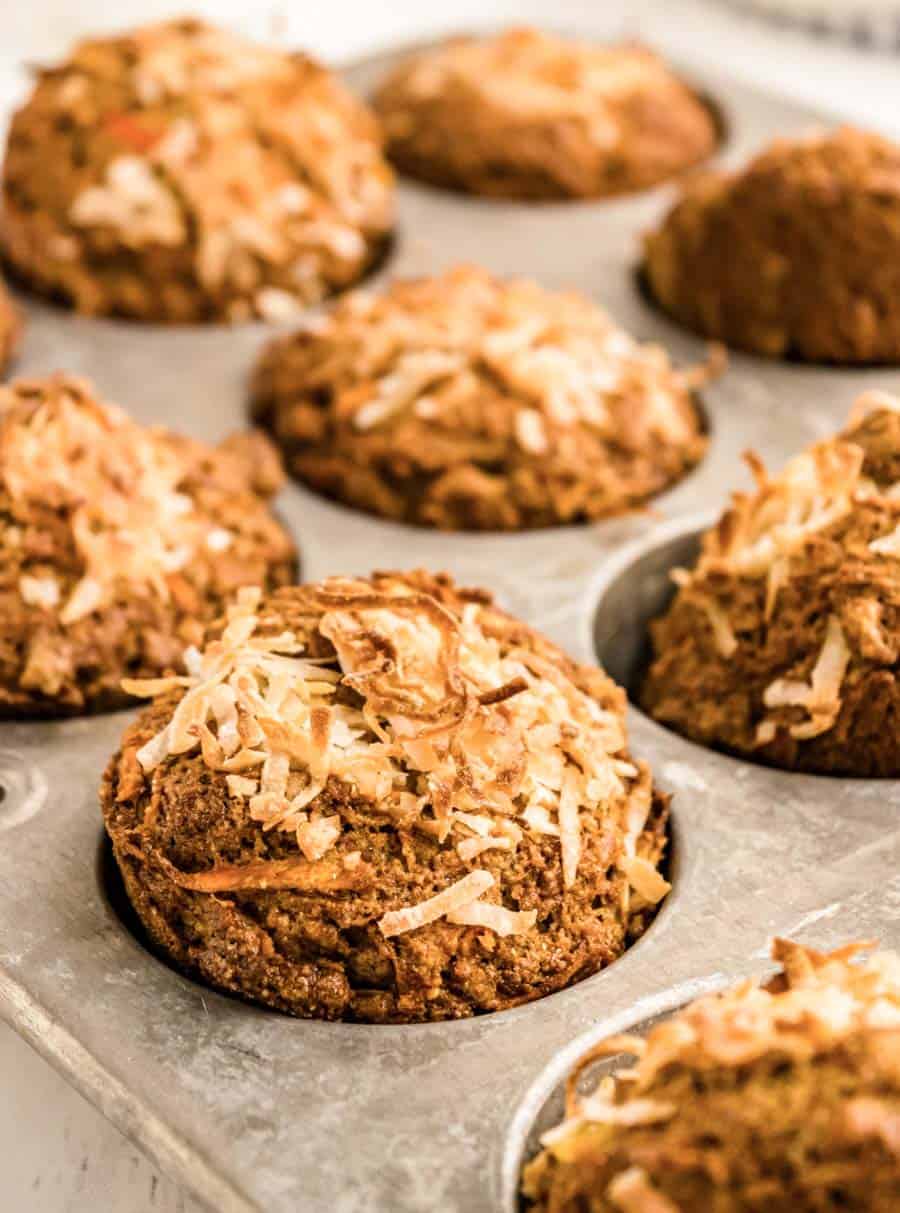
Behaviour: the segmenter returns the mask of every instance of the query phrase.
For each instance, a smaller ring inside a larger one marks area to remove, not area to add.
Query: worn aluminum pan
[[[536,1004],[470,1021],[407,1028],[298,1022],[219,995],[181,977],[145,951],[111,901],[95,787],[128,714],[59,723],[0,725],[0,1013],[184,1187],[222,1213],[477,1213],[514,1208],[518,1164],[535,1119],[552,1115],[555,1088],[583,1039],[646,1021],[708,988],[765,966],[765,939],[777,931],[824,944],[862,935],[900,946],[900,785],[783,774],[707,752],[631,711],[632,744],[674,796],[674,890],[647,936],[608,971]],[[423,563],[494,588],[506,605],[558,639],[579,659],[593,660],[597,641],[613,671],[626,678],[640,649],[642,624],[665,594],[665,567],[689,555],[699,513],[717,509],[729,489],[746,480],[739,453],[751,445],[773,464],[840,424],[857,392],[872,385],[900,389],[900,372],[821,369],[735,356],[729,374],[705,393],[713,440],[705,463],[641,517],[524,535],[438,535],[368,518],[291,486],[279,506],[301,543],[306,577]],[[428,272],[460,259],[585,290],[604,304],[638,337],[663,341],[681,361],[701,359],[703,345],[657,314],[638,292],[633,271],[640,234],[666,206],[669,190],[612,202],[530,206],[481,201],[404,183],[400,192],[400,235],[384,275]],[[29,329],[18,371],[36,374],[60,367],[86,375],[138,417],[215,439],[243,423],[247,369],[269,332],[261,328],[167,330],[80,318],[28,299]],[[817,116],[711,75],[697,82],[722,105],[729,126],[723,157],[738,162],[772,136],[817,125]],[[364,91],[391,63],[385,56],[350,71],[351,81]]]

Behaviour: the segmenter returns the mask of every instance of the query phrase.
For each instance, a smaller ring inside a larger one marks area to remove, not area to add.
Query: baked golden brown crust
[[[740,172],[703,174],[692,180],[659,228],[645,239],[645,271],[650,290],[660,305],[689,328],[733,346],[766,355],[836,363],[899,362],[900,351],[900,148],[879,136],[847,128],[814,139],[776,142]]]
[[[641,691],[641,703],[653,717],[698,741],[788,768],[825,773],[896,776],[900,771],[900,401],[871,392],[858,400],[844,433],[794,459],[772,480],[754,458],[757,492],[734,495],[732,506],[704,537],[699,563],[692,572],[679,574],[677,595],[667,613],[651,626],[654,657]]]
[[[15,353],[20,337],[22,325],[20,316],[10,297],[1,279],[0,282],[0,374],[7,368]]]
[[[204,622],[216,617],[236,590],[247,583],[284,584],[296,574],[296,555],[291,539],[269,511],[269,501],[284,479],[277,454],[262,434],[235,435],[216,448],[160,430],[140,428],[118,409],[100,401],[85,382],[60,375],[38,380],[22,380],[0,390],[0,716],[60,715],[107,709],[129,702],[120,685],[123,677],[147,677],[180,669],[184,647],[202,638]]]
[[[569,1081],[566,1122],[545,1136],[545,1149],[524,1169],[525,1207],[537,1213],[891,1213],[900,1206],[900,966],[896,953],[879,954],[862,963],[853,961],[854,945],[827,956],[780,939],[772,951],[784,970],[763,989],[747,982],[726,993],[702,998],[650,1032],[647,1038],[614,1037],[585,1057]],[[636,1068],[604,1081],[592,1095],[580,1096],[575,1085],[581,1071],[592,1061],[622,1053],[638,1056]]]
[[[290,337],[275,341],[264,353],[253,384],[253,416],[272,431],[292,472],[321,493],[385,517],[450,530],[515,530],[593,520],[629,510],[679,480],[701,457],[706,444],[691,392],[706,376],[705,370],[675,371],[662,348],[635,343],[589,300],[574,294],[550,293],[527,280],[499,281],[478,268],[458,267],[437,278],[395,282],[385,293],[352,295]]]
[[[389,155],[405,173],[435,184],[479,194],[521,199],[592,198],[643,189],[675,176],[711,155],[717,143],[716,123],[706,105],[652,52],[637,45],[597,46],[566,40],[530,29],[515,29],[485,40],[457,39],[413,57],[390,75],[375,95],[374,105],[384,124]]]
[[[144,27],[125,35],[80,43],[63,65],[41,72],[31,97],[13,119],[4,167],[2,231],[7,258],[17,274],[37,289],[63,297],[82,312],[123,315],[147,321],[178,322],[283,318],[358,280],[381,253],[392,225],[392,174],[383,158],[375,120],[330,73],[308,58],[267,49],[192,19]]]
[[[129,728],[106,773],[102,794],[104,817],[129,895],[151,938],[180,968],[219,988],[300,1016],[382,1022],[439,1020],[498,1010],[556,991],[612,962],[646,925],[668,888],[658,869],[665,843],[666,798],[654,793],[648,768],[632,762],[626,749],[623,694],[599,669],[577,666],[535,632],[499,611],[484,592],[459,589],[446,577],[417,572],[286,588],[262,600],[246,590],[191,665],[194,679],[183,692],[174,682],[145,688],[162,696]]]

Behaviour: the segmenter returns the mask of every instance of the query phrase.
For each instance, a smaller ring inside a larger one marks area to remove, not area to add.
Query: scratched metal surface
[[[0,1012],[126,1133],[201,1200],[222,1213],[481,1213],[514,1207],[516,1168],[536,1118],[549,1116],[560,1076],[585,1040],[662,1014],[699,991],[765,966],[765,938],[788,932],[824,945],[863,934],[900,946],[900,784],[838,781],[775,772],[713,754],[675,736],[631,710],[632,749],[652,763],[661,786],[674,793],[674,890],[647,937],[607,971],[537,1004],[463,1023],[390,1028],[299,1022],[225,998],[184,979],[144,951],[107,900],[95,786],[128,714],[54,724],[0,725]],[[660,601],[666,565],[684,557],[699,523],[744,476],[739,452],[751,445],[773,464],[840,424],[856,392],[875,385],[900,389],[900,372],[827,370],[734,357],[728,374],[705,394],[713,440],[705,463],[642,518],[515,536],[443,536],[359,516],[292,485],[279,506],[300,541],[306,577],[422,563],[492,587],[508,606],[551,634],[580,659],[595,659],[595,636],[615,671],[626,677],[640,640],[642,618]],[[664,342],[680,361],[698,359],[703,345],[654,312],[640,296],[633,275],[639,236],[667,204],[667,189],[611,203],[520,206],[478,201],[404,183],[400,191],[400,236],[382,275],[426,272],[469,258],[499,273],[531,273],[547,284],[577,286],[605,304],[637,336]],[[28,299],[29,330],[18,371],[37,374],[59,367],[87,375],[137,416],[215,440],[243,423],[246,371],[269,330],[163,330],[81,319]],[[738,162],[773,135],[809,129],[817,116],[717,78],[695,77],[724,107],[730,127],[722,158]],[[352,84],[366,91],[390,62],[384,56],[351,70]]]

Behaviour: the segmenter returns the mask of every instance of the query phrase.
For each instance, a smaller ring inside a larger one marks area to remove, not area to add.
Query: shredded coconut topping
[[[682,374],[672,368],[661,348],[637,344],[596,306],[574,295],[550,294],[524,279],[499,285],[481,272],[461,266],[442,280],[452,291],[431,315],[415,302],[415,283],[407,301],[401,291],[384,297],[363,292],[335,312],[320,335],[327,338],[329,328],[341,325],[344,341],[354,347],[359,381],[346,405],[356,429],[366,430],[400,421],[410,410],[431,420],[452,417],[482,377],[499,383],[511,397],[521,397],[530,404],[514,413],[514,437],[523,450],[538,455],[549,449],[554,431],[583,424],[611,437],[617,428],[608,403],[621,395],[633,397],[633,424],[671,442],[688,442],[694,437],[693,420],[683,407],[688,376],[694,387],[697,368]],[[390,346],[401,351],[386,374],[378,373]],[[354,332],[343,333],[352,315]]]
[[[271,636],[262,629],[258,591],[241,591],[220,639],[185,657],[191,677],[127,685],[134,694],[186,688],[165,729],[143,745],[136,758],[148,776],[170,756],[199,751],[207,765],[226,776],[230,795],[247,800],[251,817],[266,829],[293,831],[305,856],[319,859],[341,837],[340,815],[322,816],[317,800],[331,778],[343,781],[399,825],[429,834],[469,863],[488,851],[514,852],[525,832],[559,837],[564,887],[578,880],[583,814],[599,814],[622,822],[629,882],[648,903],[659,901],[669,886],[634,854],[650,808],[649,778],[626,760],[623,722],[574,685],[562,667],[526,648],[504,648],[482,625],[482,603],[466,602],[459,616],[403,579],[367,581],[335,578],[304,589],[304,601],[321,637],[332,642],[334,657],[310,659],[292,631]],[[380,922],[388,936],[445,916],[452,922],[486,926],[503,935],[530,930],[537,915],[480,900],[495,879],[477,867],[467,877],[418,905],[391,911]]]
[[[167,599],[169,592],[167,577],[186,566],[203,543],[216,547],[224,533],[196,516],[193,500],[178,490],[187,470],[174,447],[165,444],[154,431],[136,425],[118,407],[95,400],[85,383],[61,375],[24,423],[18,420],[3,427],[3,413],[29,399],[32,389],[27,381],[0,391],[0,477],[13,499],[47,505],[65,512],[85,572],[60,607],[60,621],[69,625],[110,602],[116,583],[124,580]],[[24,575],[18,586],[24,601],[50,609],[60,604],[61,586],[53,576]],[[47,393],[47,381],[40,381],[40,393]]]
[[[678,1063],[692,1070],[746,1066],[770,1054],[801,1061],[829,1052],[856,1033],[866,1030],[900,1029],[900,958],[894,953],[875,954],[860,962],[853,955],[870,944],[855,944],[824,955],[785,940],[775,940],[772,956],[783,965],[783,973],[764,987],[748,980],[723,993],[702,997],[670,1019],[652,1029],[646,1039],[615,1035],[589,1052],[570,1076],[567,1087],[567,1114],[564,1121],[544,1135],[541,1143],[552,1153],[592,1123],[627,1126],[668,1121],[678,1115],[677,1107],[653,1097],[654,1079],[666,1068]],[[627,1213],[670,1213],[671,1203],[655,1190],[642,1169],[635,1167],[618,1174],[608,1189],[609,1198]],[[872,1100],[856,1100],[848,1105],[848,1132],[859,1136],[880,1135],[895,1152],[900,1145],[896,1121]],[[579,1078],[593,1061],[629,1053],[638,1059],[634,1067],[603,1080],[592,1094],[579,1094]]]
[[[787,575],[790,558],[810,536],[822,531],[849,513],[860,485],[863,454],[860,448],[848,442],[831,441],[818,444],[789,462],[779,477],[770,480],[757,457],[747,456],[757,480],[757,491],[754,495],[736,494],[731,509],[724,514],[717,525],[705,537],[701,557],[687,583],[708,572],[726,572],[741,576],[768,577],[767,609],[770,616],[774,609],[779,587]]]

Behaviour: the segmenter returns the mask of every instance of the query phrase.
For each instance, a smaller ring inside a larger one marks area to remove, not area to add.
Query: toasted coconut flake
[[[869,545],[869,549],[877,554],[895,557],[900,557],[900,524],[891,532],[873,541]]]
[[[473,901],[445,914],[447,921],[453,924],[488,928],[500,936],[504,937],[527,934],[535,925],[537,918],[537,910],[513,911],[493,903],[482,901]]]
[[[858,1097],[847,1104],[845,1115],[845,1124],[848,1135],[853,1139],[878,1138],[892,1154],[900,1161],[900,1114],[892,1110],[888,1102],[872,1097]]]
[[[515,432],[517,441],[524,451],[534,454],[543,454],[550,448],[542,415],[537,409],[528,408],[519,410],[515,417]]]
[[[105,596],[103,584],[95,577],[91,576],[86,576],[79,581],[66,604],[60,613],[60,622],[64,625],[72,624],[91,614],[103,604]]]
[[[574,884],[581,853],[581,831],[578,800],[579,790],[577,777],[574,771],[569,768],[564,775],[558,810],[564,885],[569,888]]]
[[[154,736],[137,751],[136,756],[138,762],[146,773],[152,773],[170,754],[169,744],[170,726],[166,726],[162,731]]]
[[[226,775],[226,783],[231,795],[237,798],[247,798],[255,795],[258,789],[258,781],[244,776],[236,775]]]
[[[485,851],[491,849],[510,849],[512,845],[511,840],[506,837],[474,837],[461,840],[456,846],[457,853],[464,862],[469,862]]]
[[[857,428],[869,415],[882,411],[900,413],[900,398],[889,393],[879,390],[869,390],[859,395],[853,405],[847,420],[847,429]]]
[[[28,605],[37,606],[47,609],[52,609],[57,606],[60,600],[60,588],[57,579],[52,576],[39,577],[26,575],[22,575],[19,579],[19,592],[22,599]]]
[[[494,885],[494,877],[485,869],[475,869],[434,896],[418,904],[387,912],[379,921],[379,926],[384,936],[388,938],[411,931],[441,918],[450,912],[468,904],[476,899]]]
[[[656,904],[664,898],[671,890],[671,884],[661,876],[657,868],[646,859],[637,855],[627,857],[623,860],[622,867],[628,881],[631,886],[642,899],[650,904]]]
[[[840,691],[851,654],[838,618],[832,614],[828,620],[825,640],[821,652],[811,673],[809,684],[797,680],[777,679],[766,688],[763,699],[767,708],[803,707],[810,713],[809,721],[789,726],[792,736],[799,739],[807,739],[828,731],[833,725],[840,711]]]
[[[334,815],[302,823],[297,826],[296,834],[298,845],[306,858],[312,861],[320,859],[335,843],[341,834],[341,822],[339,816]]]
[[[738,643],[730,622],[725,611],[717,601],[710,595],[691,589],[689,591],[690,600],[705,613],[713,633],[713,637],[716,648],[720,655],[726,659],[730,659],[738,648]]]
[[[604,1124],[630,1126],[664,1123],[672,1118],[677,1110],[674,1104],[650,1098],[635,1098],[619,1103],[612,1102],[610,1098],[594,1095],[582,1099],[580,1105],[580,1115],[585,1121]],[[621,1072],[616,1076],[621,1077]]]
[[[681,1207],[660,1192],[652,1183],[647,1174],[641,1167],[634,1166],[620,1173],[612,1180],[607,1189],[607,1197],[624,1213],[684,1213]]]

